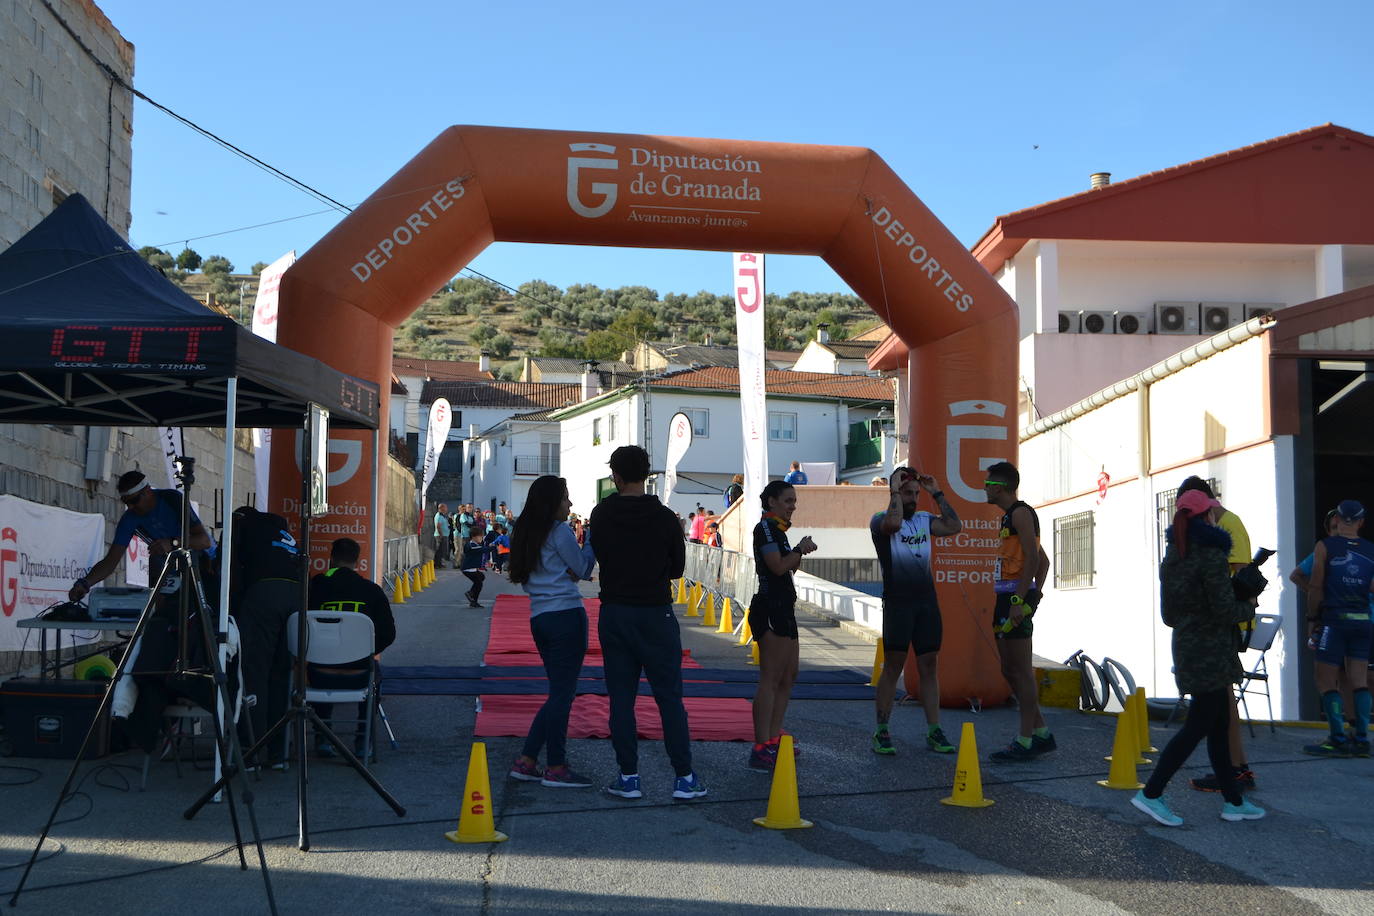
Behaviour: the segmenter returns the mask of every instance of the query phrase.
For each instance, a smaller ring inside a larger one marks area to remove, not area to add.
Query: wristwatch
[[[930,494],[933,499],[937,501],[944,497],[943,491],[938,489]]]

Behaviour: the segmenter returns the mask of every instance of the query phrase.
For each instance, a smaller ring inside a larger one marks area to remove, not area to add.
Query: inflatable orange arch
[[[964,534],[936,546],[936,571],[945,625],[941,692],[957,703],[967,696],[997,703],[1007,696],[990,630],[992,599],[990,576],[996,512],[983,501],[982,470],[996,460],[1014,460],[1018,321],[1014,302],[874,151],[863,148],[602,133],[459,126],[449,127],[293,265],[281,282],[278,341],[348,373],[382,383],[382,417],[388,415],[393,330],[491,242],[507,241],[816,255],[824,259],[893,330],[909,350],[911,460],[938,478],[966,523]],[[377,471],[385,433],[335,432],[331,437],[330,514],[312,528],[317,565],[334,537],[351,535],[376,562],[384,498]],[[294,517],[300,480],[292,449],[274,450],[270,501],[274,510]]]

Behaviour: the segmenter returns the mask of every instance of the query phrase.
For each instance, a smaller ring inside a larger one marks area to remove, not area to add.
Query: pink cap
[[[1198,516],[1213,508],[1218,508],[1222,505],[1215,499],[1210,497],[1200,490],[1190,490],[1177,498],[1176,505],[1178,509],[1186,512],[1191,516]]]

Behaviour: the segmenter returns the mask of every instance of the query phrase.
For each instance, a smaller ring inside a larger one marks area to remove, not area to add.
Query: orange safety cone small
[[[777,753],[766,814],[754,819],[754,823],[765,828],[778,830],[810,828],[814,824],[800,817],[795,764],[791,736],[784,733],[781,737]]]
[[[725,597],[722,602],[720,610],[720,617],[716,632],[719,634],[732,634],[733,630],[732,607],[731,598]]]
[[[871,679],[868,685],[876,687],[885,665],[885,656],[883,640],[880,636],[876,643],[874,660]]]
[[[1107,788],[1123,790],[1140,790],[1144,785],[1137,779],[1136,768],[1137,753],[1136,746],[1136,726],[1130,713],[1124,711],[1118,716],[1111,757],[1104,758],[1111,762],[1108,778],[1104,780],[1098,780],[1098,784]]]
[[[956,772],[951,796],[941,799],[942,804],[961,807],[982,808],[994,805],[993,801],[984,797],[981,780],[981,774],[976,742],[975,730],[973,722],[965,722],[962,727],[956,763]]]
[[[1138,732],[1137,750],[1142,754],[1149,752],[1159,752],[1158,748],[1152,745],[1150,736],[1148,710],[1144,688],[1138,686],[1132,698],[1136,704],[1136,709]]]
[[[685,577],[680,577],[677,581],[677,591],[675,603],[680,604],[686,604],[688,599],[686,581]]]
[[[391,603],[396,604],[404,603],[406,596],[403,577],[397,575],[393,588],[393,593]]]
[[[707,627],[713,627],[717,625],[715,601],[714,593],[708,592],[706,596],[705,609],[702,616],[701,625]]]
[[[752,640],[752,633],[750,625],[748,621],[748,611],[746,610],[744,619],[742,624],[740,636],[738,644],[739,647],[745,647],[749,645]]]
[[[457,831],[445,832],[445,837],[453,842],[467,844],[497,842],[505,842],[509,836],[494,829],[490,785],[485,744],[474,741],[468,767]]]
[[[694,583],[690,592],[687,609],[684,615],[686,617],[696,617],[700,616],[700,605],[704,597],[701,583]]]

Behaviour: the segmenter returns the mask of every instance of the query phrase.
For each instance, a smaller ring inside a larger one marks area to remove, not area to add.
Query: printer
[[[93,589],[88,593],[87,598],[90,615],[93,620],[118,621],[136,621],[146,605],[152,593],[152,589],[127,586],[107,586]]]

